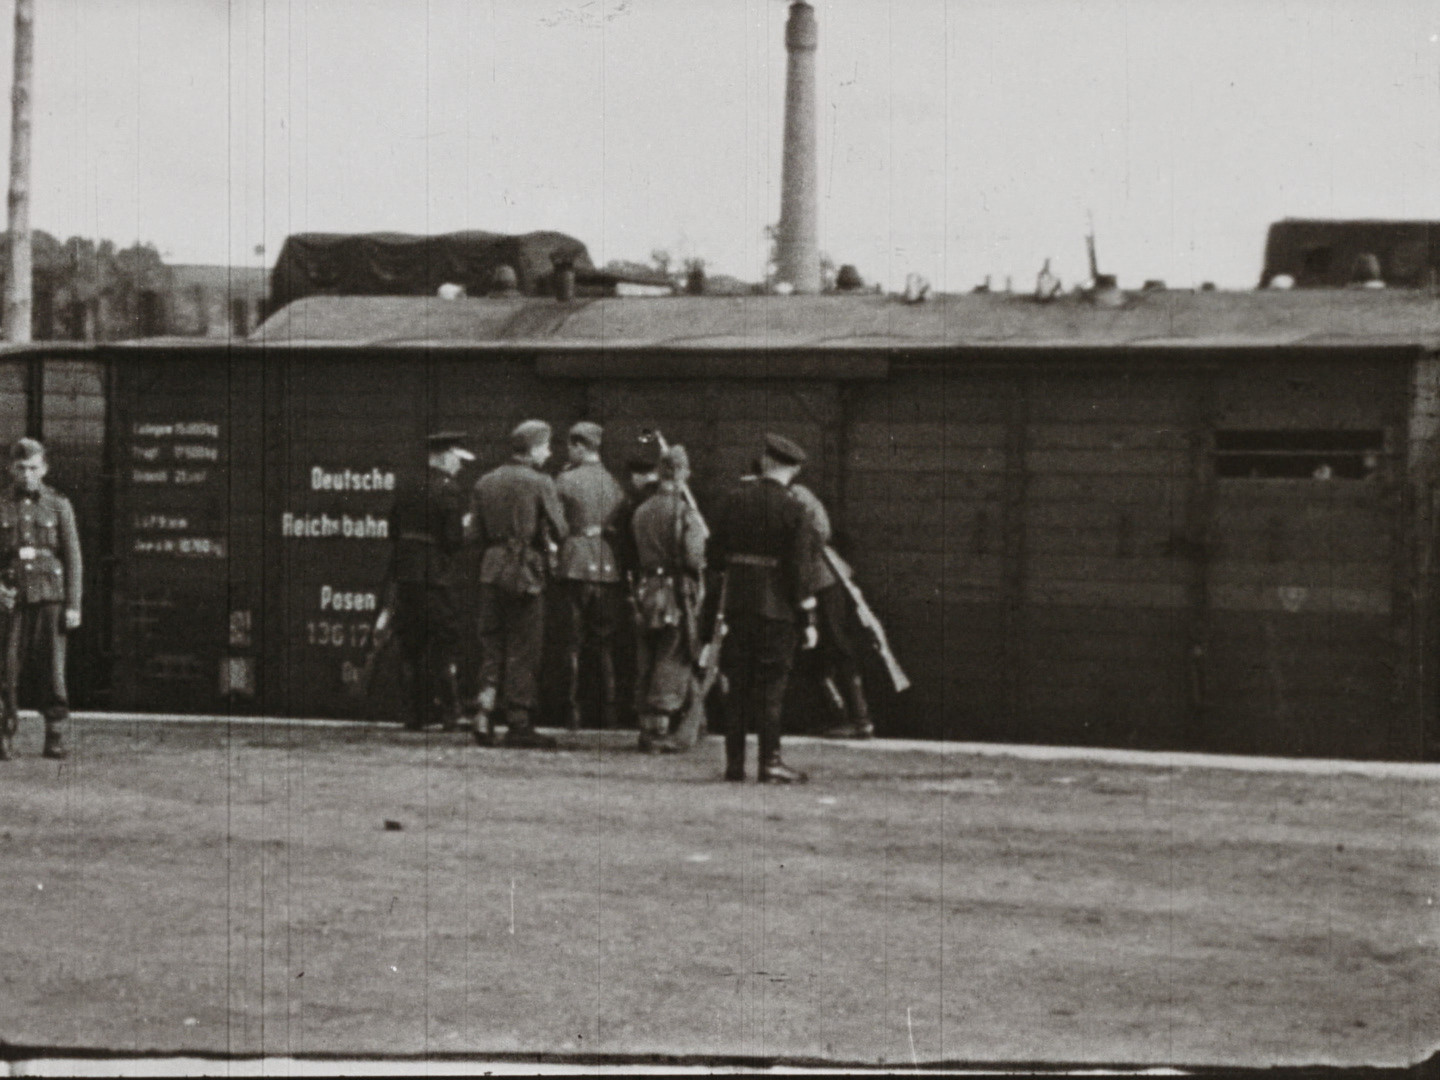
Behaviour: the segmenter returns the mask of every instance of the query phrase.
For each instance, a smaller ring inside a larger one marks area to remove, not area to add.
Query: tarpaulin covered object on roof
[[[521,293],[534,296],[546,289],[557,262],[571,265],[579,275],[595,270],[584,243],[563,233],[547,231],[507,236],[478,230],[431,236],[390,233],[349,234],[303,233],[288,237],[272,271],[270,308],[274,311],[295,300],[312,295],[432,295],[446,283],[463,286],[471,296],[489,293],[500,266],[508,265],[515,271]]]

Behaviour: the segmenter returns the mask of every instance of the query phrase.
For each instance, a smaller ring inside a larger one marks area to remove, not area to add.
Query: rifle
[[[682,482],[679,487],[683,498],[699,519],[702,538],[709,539],[710,531],[687,482]],[[645,433],[648,437],[653,437],[657,444],[659,449],[662,454],[668,450],[669,446],[662,433],[657,428]]]
[[[725,617],[725,606],[728,590],[728,571],[722,575],[712,633],[709,641],[702,646],[691,676],[689,693],[683,717],[671,736],[671,740],[677,748],[688,750],[694,746],[706,726],[705,702],[720,677],[720,655],[724,639],[729,629]]]
[[[871,642],[883,661],[897,693],[908,689],[911,683],[892,652],[883,625],[868,604],[854,579],[853,568],[830,546],[826,544],[823,555],[827,563],[848,594],[855,607],[858,620],[871,638]]]
[[[398,589],[393,577],[387,577],[382,590],[381,606],[373,625],[369,644],[364,661],[354,680],[346,685],[351,697],[363,698],[368,696],[375,669],[381,656],[393,637],[395,613]]]

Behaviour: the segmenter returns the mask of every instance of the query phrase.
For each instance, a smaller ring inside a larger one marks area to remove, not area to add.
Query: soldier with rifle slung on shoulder
[[[0,494],[0,624],[4,629],[3,677],[0,681],[0,760],[8,760],[13,753],[12,742],[18,723],[19,689],[23,672],[33,663],[42,675],[43,696],[40,706],[45,725],[43,757],[55,759],[66,758],[62,725],[69,715],[66,669],[67,633],[81,626],[82,555],[73,509],[68,499],[43,482],[49,468],[42,443],[24,437],[13,444],[10,453],[11,482]]]
[[[693,670],[701,649],[699,625],[706,538],[704,522],[685,494],[690,469],[685,447],[674,444],[660,454],[658,490],[635,511],[632,528],[639,568],[634,581],[637,624],[637,705],[639,713],[641,749],[650,752],[671,752],[687,749],[672,737],[673,726],[692,695]]]
[[[816,588],[818,641],[814,657],[826,698],[840,714],[840,722],[821,733],[826,737],[865,740],[873,737],[874,732],[860,668],[856,642],[851,630],[848,597],[827,556],[832,537],[832,528],[828,513],[818,496],[802,483],[792,482],[788,490],[804,509],[817,539],[813,577]]]

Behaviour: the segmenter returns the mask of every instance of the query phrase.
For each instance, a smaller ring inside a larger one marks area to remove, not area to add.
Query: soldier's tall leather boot
[[[600,722],[602,730],[613,730],[617,725],[617,711],[616,707],[617,685],[613,655],[609,644],[603,642],[599,650],[599,658],[602,697]]]
[[[758,774],[758,782],[763,783],[790,784],[802,784],[808,781],[808,775],[802,771],[791,768],[784,763],[780,756],[778,732],[771,730],[762,730]]]
[[[580,653],[579,644],[575,642],[572,646],[568,659],[569,673],[569,685],[567,727],[572,732],[577,732],[581,725],[582,713],[580,701]]]
[[[732,782],[743,782],[745,778],[746,734],[742,727],[737,731],[732,728],[725,736],[726,759],[725,780]]]
[[[802,784],[808,782],[808,774],[803,771],[791,768],[784,763],[777,750],[771,752],[760,764],[758,776],[759,783],[790,784]]]
[[[849,716],[846,722],[830,729],[823,733],[825,737],[862,740],[873,738],[874,729],[871,721],[861,676],[856,674],[846,681],[845,687]]]
[[[668,716],[657,713],[644,713],[639,717],[640,735],[637,748],[643,753],[656,753],[661,752],[668,734]]]
[[[473,722],[473,735],[477,744],[488,747],[494,745],[495,739],[491,717],[496,701],[496,688],[492,686],[483,687],[467,711]]]
[[[553,737],[542,734],[535,729],[529,710],[518,708],[507,709],[508,726],[502,745],[511,748],[552,749],[557,748],[557,742]]]
[[[462,710],[457,667],[453,663],[446,666],[443,679],[442,729],[448,733],[457,730]]]
[[[13,738],[17,725],[18,717],[10,717],[0,716],[0,761],[9,761],[13,756]]]
[[[68,751],[64,743],[63,731],[60,722],[47,720],[45,727],[45,732],[42,756],[51,759],[62,760],[68,757]]]

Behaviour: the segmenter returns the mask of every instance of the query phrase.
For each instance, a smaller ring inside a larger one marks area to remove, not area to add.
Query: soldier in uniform
[[[828,514],[821,500],[805,485],[792,481],[790,491],[804,509],[817,540],[815,565],[812,579],[816,588],[818,641],[815,659],[828,696],[845,715],[840,724],[822,733],[829,738],[869,739],[874,733],[862,680],[854,637],[851,632],[847,596],[834,571],[824,556],[824,549],[831,541],[832,529]]]
[[[543,421],[531,420],[520,424],[510,435],[512,458],[477,481],[471,500],[473,539],[483,550],[480,572],[479,636],[481,649],[480,690],[476,702],[475,740],[485,746],[493,743],[492,714],[502,708],[507,723],[504,746],[553,748],[556,741],[537,732],[533,724],[537,700],[537,671],[541,658],[544,633],[544,594],[549,574],[547,547],[565,540],[568,530],[553,479],[540,470],[551,455],[551,427]]]
[[[627,607],[632,617],[622,620],[622,628],[616,639],[617,667],[620,673],[617,681],[621,686],[620,696],[629,711],[626,720],[638,715],[636,668],[637,627],[635,617],[634,588],[639,565],[632,527],[634,513],[658,488],[658,446],[655,439],[643,435],[633,444],[625,466],[628,481],[625,500],[615,514],[613,545],[619,563]]]
[[[22,675],[32,663],[44,682],[41,709],[45,724],[43,755],[56,760],[67,757],[62,727],[69,714],[65,669],[67,632],[81,626],[82,555],[73,509],[68,499],[44,483],[48,467],[43,446],[37,440],[22,438],[12,446],[10,455],[12,484],[0,493],[0,610],[4,615],[4,643],[3,709],[0,713],[0,760],[9,760],[18,719],[18,696]]]
[[[602,727],[615,727],[616,686],[614,644],[616,630],[623,618],[624,602],[621,572],[613,542],[616,515],[627,500],[623,489],[601,462],[599,453],[603,432],[600,425],[584,420],[570,428],[568,444],[569,466],[556,480],[556,490],[566,517],[569,534],[559,550],[557,577],[563,582],[569,615],[567,650],[569,726],[572,731],[580,727],[582,694],[580,682],[581,654],[587,640],[596,646],[600,682]]]
[[[635,589],[638,639],[636,699],[641,731],[640,748],[648,752],[681,750],[681,746],[668,740],[676,714],[686,705],[701,644],[699,626],[702,581],[705,564],[705,531],[699,515],[682,493],[690,471],[684,446],[670,446],[660,457],[658,490],[635,511],[632,528],[638,563]]]
[[[725,610],[729,631],[720,664],[730,686],[727,696],[726,781],[744,780],[747,724],[755,723],[759,741],[758,779],[763,783],[802,783],[807,776],[785,765],[780,756],[783,700],[797,645],[813,649],[816,640],[814,582],[816,535],[798,501],[786,490],[807,458],[803,450],[787,437],[766,435],[759,481],[738,484],[724,499],[713,516],[710,561],[726,573]]]
[[[464,542],[466,505],[464,493],[456,478],[466,462],[476,459],[463,445],[464,433],[442,432],[427,437],[428,469],[423,482],[401,486],[393,505],[388,528],[393,544],[391,576],[395,584],[395,625],[402,651],[411,707],[405,725],[415,731],[439,721],[446,730],[455,729],[461,709],[458,681],[458,661],[462,631],[457,559]]]

